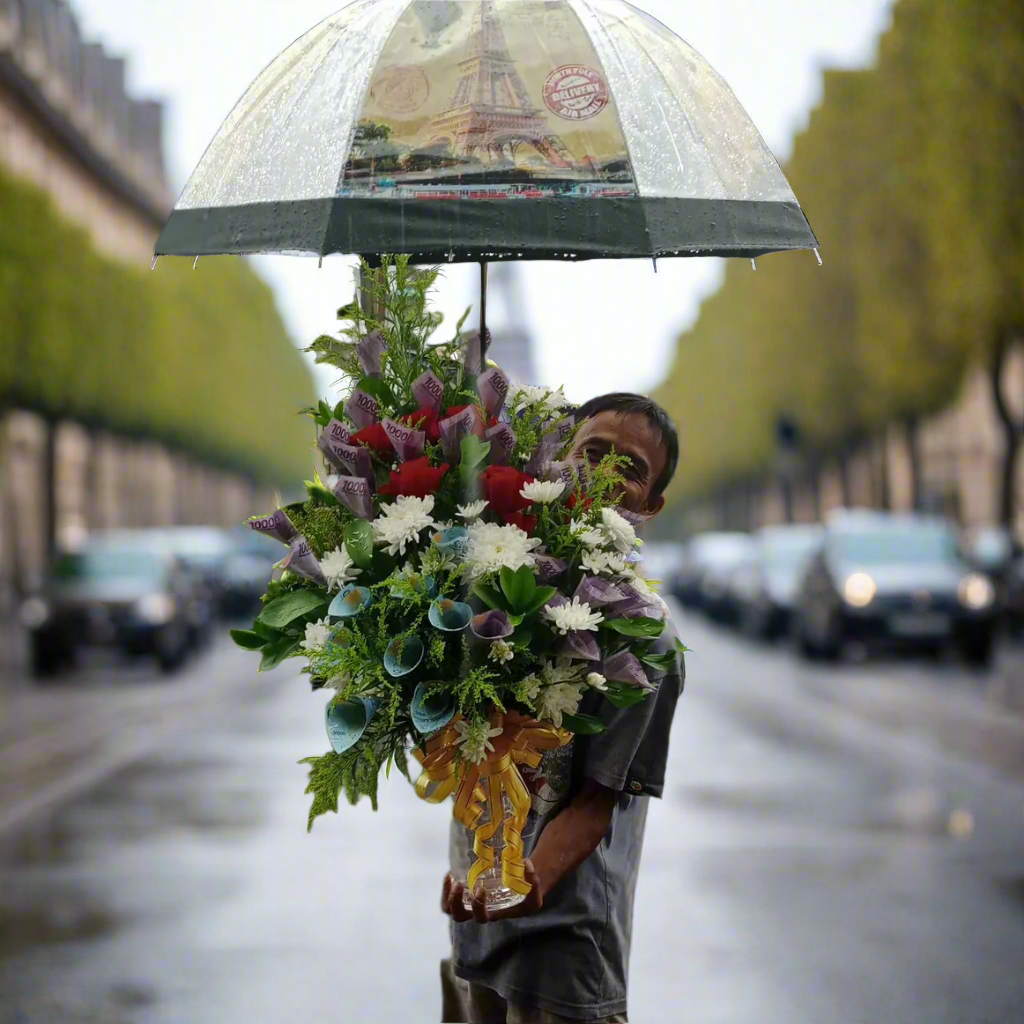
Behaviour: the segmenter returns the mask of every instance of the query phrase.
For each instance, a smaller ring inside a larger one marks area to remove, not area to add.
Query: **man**
[[[507,912],[488,912],[480,900],[469,911],[463,907],[463,886],[445,877],[441,907],[452,919],[453,958],[442,963],[443,1017],[444,1022],[613,1022],[626,1021],[626,991],[633,902],[649,796],[662,796],[671,721],[685,679],[681,656],[673,669],[655,682],[658,691],[630,709],[617,709],[597,693],[588,695],[580,711],[599,716],[607,728],[596,736],[577,736],[569,745],[548,753],[537,770],[523,775],[533,795],[531,814],[523,833],[527,880],[534,886],[526,901]],[[628,458],[620,505],[649,518],[659,512],[678,461],[678,436],[670,418],[655,402],[635,394],[611,394],[591,400],[578,410],[577,419],[583,421],[572,456],[596,463],[613,449]],[[675,650],[675,632],[669,623],[658,645],[661,651]],[[467,831],[453,821],[452,853],[467,842]]]

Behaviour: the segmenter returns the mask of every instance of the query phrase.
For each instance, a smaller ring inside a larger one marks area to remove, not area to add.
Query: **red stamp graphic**
[[[381,70],[375,79],[371,88],[371,96],[379,108],[388,113],[395,114],[411,114],[423,107],[430,95],[430,85],[426,75],[419,67],[408,65],[392,65]]]
[[[589,119],[600,113],[609,103],[609,94],[606,82],[598,72],[584,65],[565,65],[552,71],[546,80],[543,91],[544,101],[552,112],[563,119],[577,121]]]

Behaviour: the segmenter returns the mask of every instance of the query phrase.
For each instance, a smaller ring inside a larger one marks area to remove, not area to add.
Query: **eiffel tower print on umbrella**
[[[771,251],[815,248],[817,241],[778,163],[724,80],[687,44],[656,20],[623,0],[356,0],[294,42],[258,76],[222,126],[186,186],[156,245],[156,254],[285,253],[311,255],[408,253],[421,262],[654,257],[711,255],[755,257]]]

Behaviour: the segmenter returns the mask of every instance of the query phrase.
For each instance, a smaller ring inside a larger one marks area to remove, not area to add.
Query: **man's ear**
[[[663,493],[656,498],[651,500],[646,509],[645,513],[648,517],[653,518],[661,512],[665,505],[665,497]]]

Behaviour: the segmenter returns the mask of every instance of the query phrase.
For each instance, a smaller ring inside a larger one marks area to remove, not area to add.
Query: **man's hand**
[[[472,921],[481,924],[528,915],[538,911],[542,908],[544,895],[539,877],[530,859],[524,861],[525,871],[525,879],[532,887],[530,892],[522,902],[513,907],[504,910],[488,911],[483,898],[482,889],[478,891],[472,902],[472,909],[467,909],[464,904],[465,887],[463,883],[454,881],[450,874],[446,875],[443,886],[441,905],[442,911],[458,923]]]

